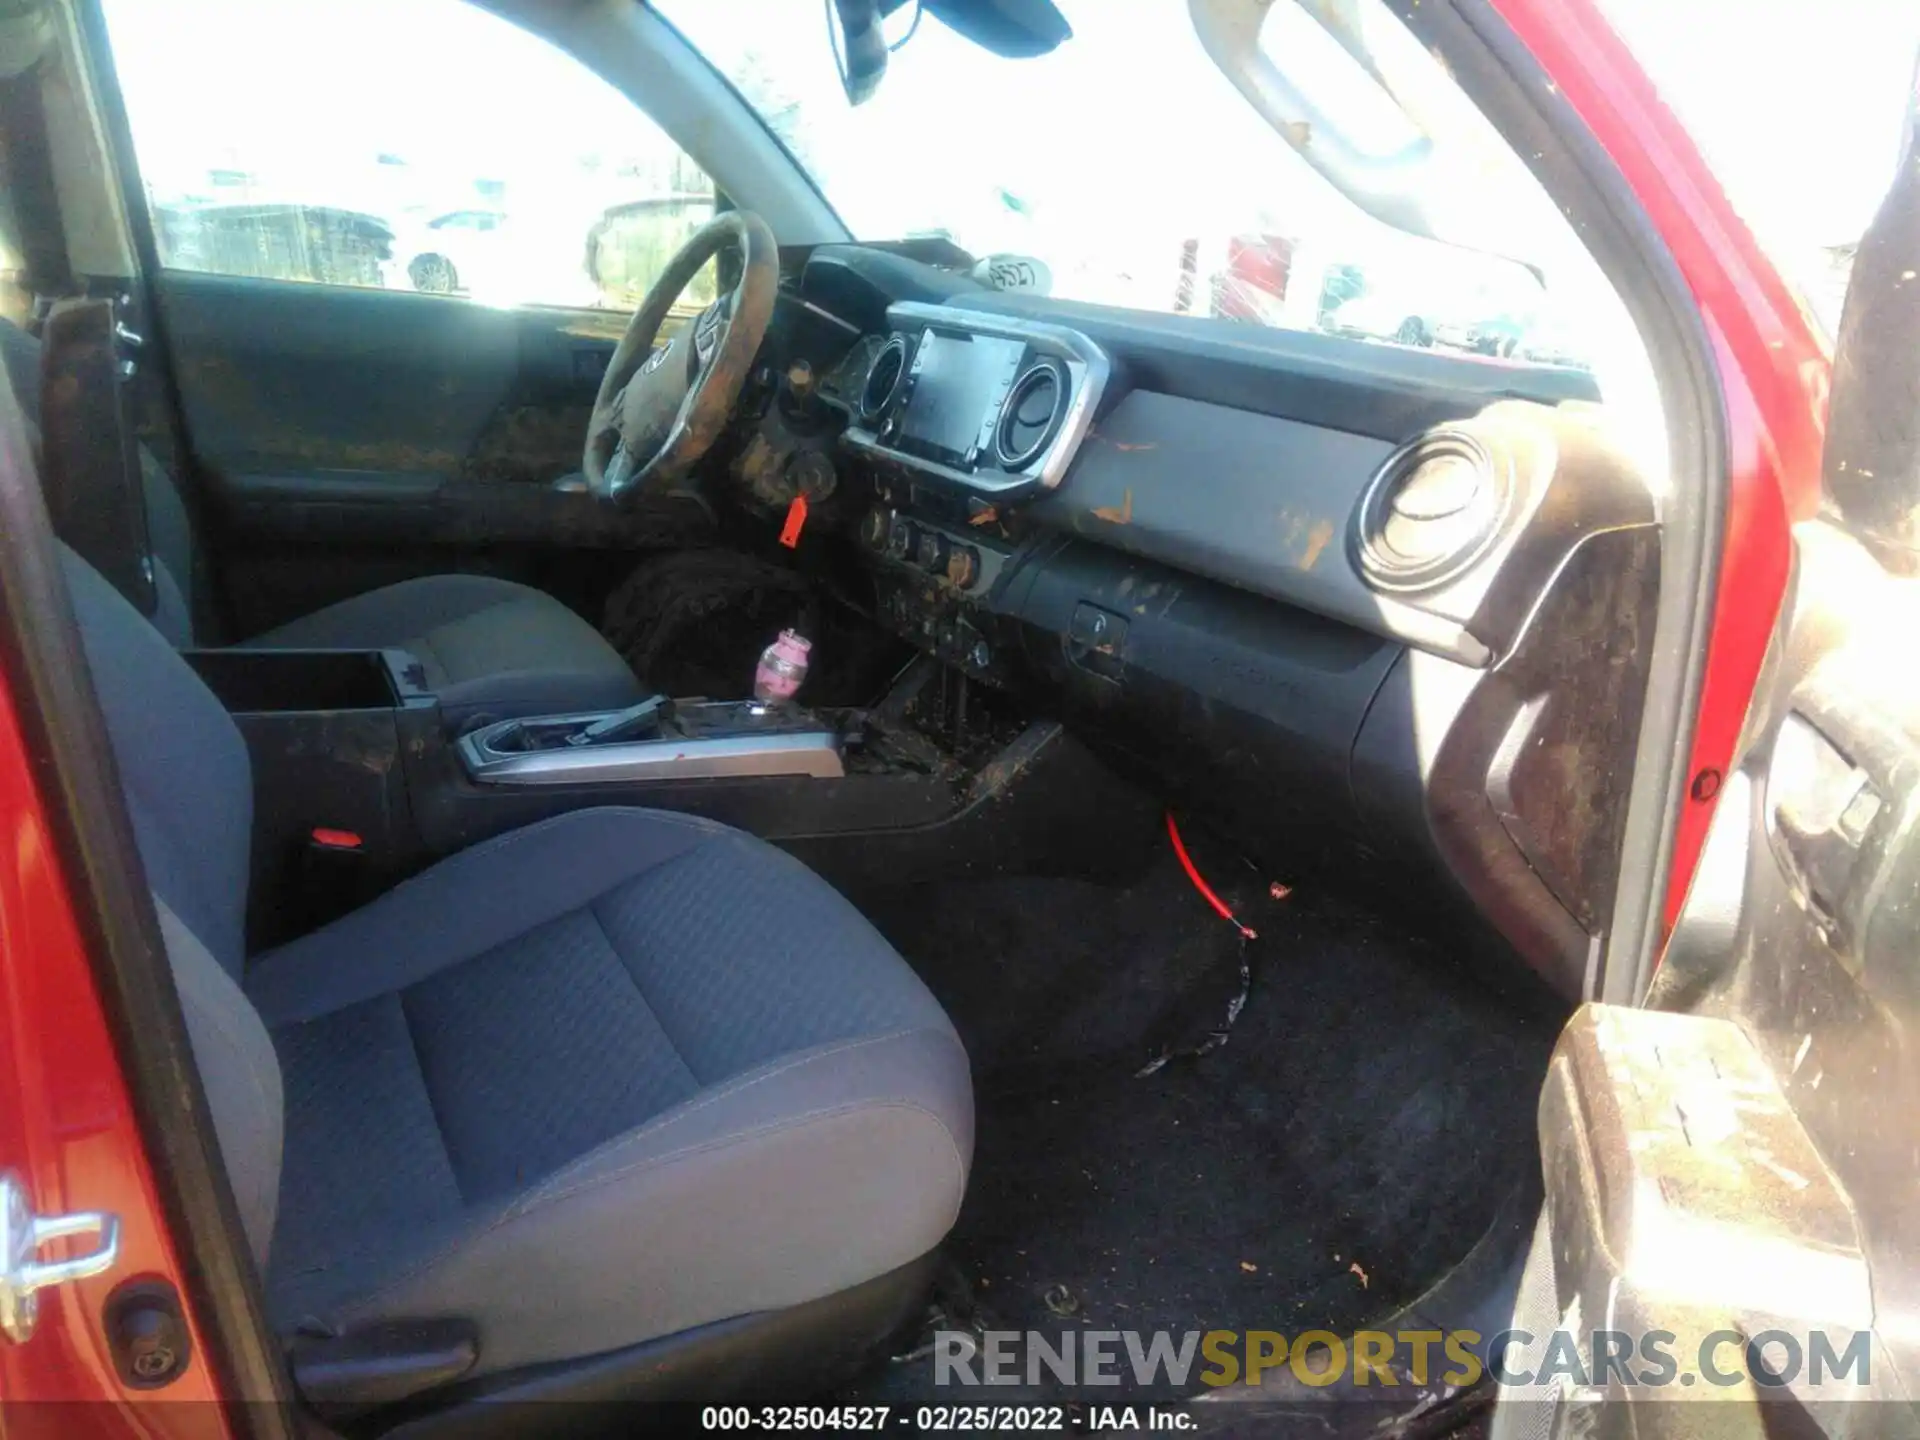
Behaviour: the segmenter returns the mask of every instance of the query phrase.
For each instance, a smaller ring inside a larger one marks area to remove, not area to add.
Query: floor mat
[[[1156,1054],[1187,1049],[1220,1024],[1239,987],[1237,934],[1210,911],[1171,861],[1125,890],[1070,880],[1012,878],[915,887],[868,899],[867,910],[946,1004],[974,1059],[980,1121],[970,1193],[949,1248],[989,1323],[1013,1329],[1352,1330],[1416,1297],[1474,1245],[1504,1193],[1537,1166],[1532,1113],[1559,1016],[1528,984],[1495,996],[1448,951],[1341,899],[1299,893],[1260,909],[1249,999],[1222,1049],[1138,1074]]]

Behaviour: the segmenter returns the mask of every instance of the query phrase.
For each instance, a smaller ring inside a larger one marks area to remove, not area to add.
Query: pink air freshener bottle
[[[794,630],[787,629],[761,654],[754,678],[754,699],[761,705],[771,705],[790,700],[796,694],[807,674],[811,642]]]

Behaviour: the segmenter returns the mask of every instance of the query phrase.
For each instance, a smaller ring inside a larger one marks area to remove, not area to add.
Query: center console
[[[500,833],[581,807],[631,805],[695,813],[777,842],[844,884],[879,870],[903,880],[1084,852],[1084,836],[1060,834],[1063,799],[1112,780],[1055,724],[1029,722],[1013,708],[948,687],[950,673],[923,662],[872,708],[822,711],[796,705],[654,697],[625,711],[509,717],[460,734],[450,729],[416,659],[403,651],[186,651],[184,657],[229,711],[248,745],[256,793],[248,942],[257,951],[281,943],[366,902],[423,866]],[[1001,830],[1012,808],[1034,814],[1011,842]]]
[[[361,897],[361,886],[414,865],[422,852],[410,805],[410,771],[442,742],[442,713],[418,659],[405,651],[257,650],[242,648],[182,651],[185,660],[228,710],[247,745],[255,789],[249,928],[258,946],[284,939]],[[335,895],[327,907],[310,904],[322,871]]]

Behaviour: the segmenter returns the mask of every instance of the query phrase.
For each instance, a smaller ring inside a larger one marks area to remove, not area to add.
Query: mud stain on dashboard
[[[1111,506],[1095,507],[1091,512],[1094,517],[1116,525],[1129,525],[1132,521],[1133,499],[1131,489],[1127,488],[1123,493],[1121,504],[1117,507]]]
[[[1323,519],[1315,524],[1308,533],[1304,551],[1298,563],[1298,568],[1304,571],[1312,569],[1322,555],[1333,536],[1334,528],[1330,521]]]

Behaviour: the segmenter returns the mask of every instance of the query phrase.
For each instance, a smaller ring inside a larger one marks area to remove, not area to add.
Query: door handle
[[[1128,622],[1124,617],[1083,601],[1077,603],[1071,617],[1066,642],[1067,657],[1077,666],[1105,679],[1118,682],[1123,676]]]
[[[1778,850],[1787,863],[1788,874],[1826,924],[1835,927],[1832,939],[1858,940],[1849,930],[1859,919],[1857,897],[1866,881],[1858,872],[1876,822],[1888,807],[1869,773],[1798,711],[1790,711],[1782,722],[1769,768],[1767,797]]]
[[[38,1322],[38,1292],[51,1287],[99,1275],[112,1267],[119,1259],[120,1222],[117,1216],[104,1212],[78,1212],[44,1218],[33,1213],[24,1183],[15,1171],[0,1172],[0,1267],[0,1334],[19,1344],[30,1339]],[[61,1260],[40,1260],[39,1251],[52,1240],[97,1234],[98,1242],[92,1250]]]

